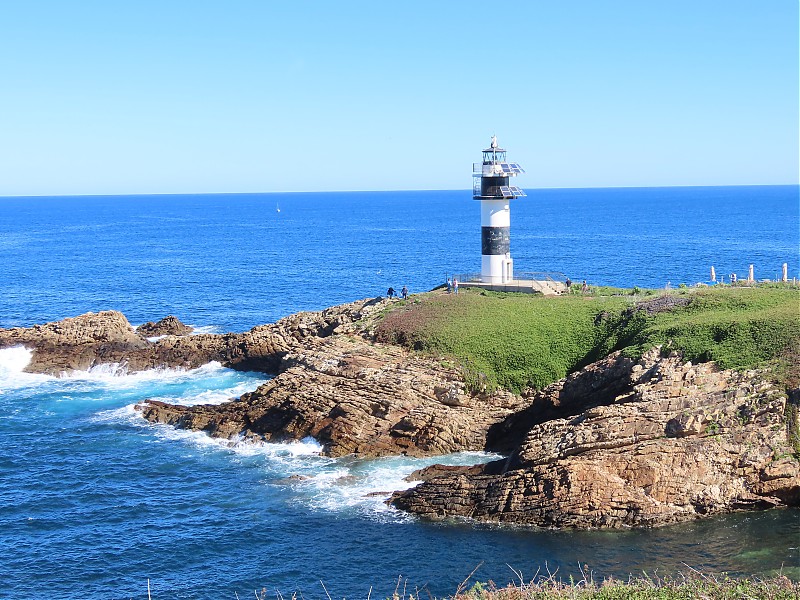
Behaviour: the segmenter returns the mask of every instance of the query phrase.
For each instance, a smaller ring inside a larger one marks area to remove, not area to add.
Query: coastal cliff
[[[779,384],[776,375],[797,351],[796,294],[775,293],[757,302],[725,290],[706,295],[657,297],[633,302],[622,297],[537,299],[501,296],[427,294],[406,302],[372,298],[316,312],[299,313],[240,334],[193,335],[174,317],[134,329],[119,312],[90,314],[40,326],[0,330],[0,348],[22,344],[34,351],[29,371],[57,374],[113,361],[130,371],[158,367],[195,367],[212,360],[234,368],[265,371],[275,377],[254,391],[220,405],[179,406],[151,400],[135,407],[148,421],[207,432],[211,436],[262,442],[316,438],[327,456],[433,456],[464,450],[488,450],[507,456],[500,461],[469,467],[432,466],[414,475],[417,487],[392,494],[391,505],[432,520],[452,517],[553,527],[653,526],[735,510],[800,505],[800,479],[797,375],[789,374]],[[729,367],[749,361],[763,363],[760,368]],[[485,317],[491,310],[505,311],[503,320]],[[733,310],[733,317],[720,317],[719,306]]]
[[[786,421],[788,397],[758,371],[737,372],[717,369],[713,363],[694,365],[675,353],[663,357],[656,347],[636,361],[615,354],[534,394],[528,407],[502,424],[507,431],[526,431],[508,459],[480,467],[439,469],[435,465],[413,476],[424,483],[407,491],[395,493],[390,501],[396,507],[428,518],[465,517],[488,521],[558,527],[614,527],[659,525],[734,510],[800,504],[800,466],[793,450]],[[544,420],[557,409],[566,416]]]

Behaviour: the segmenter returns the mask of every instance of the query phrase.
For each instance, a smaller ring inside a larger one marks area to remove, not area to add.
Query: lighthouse
[[[482,151],[483,158],[482,162],[473,164],[473,198],[481,203],[481,241],[482,255],[481,278],[482,283],[495,284],[504,284],[513,281],[513,261],[510,255],[510,200],[527,195],[518,187],[509,185],[509,180],[524,171],[519,164],[506,161],[506,150],[498,147],[496,136],[492,135],[490,147]]]

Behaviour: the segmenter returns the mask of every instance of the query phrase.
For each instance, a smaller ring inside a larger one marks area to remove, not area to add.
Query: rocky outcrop
[[[183,407],[152,401],[136,407],[148,420],[206,432],[215,437],[240,437],[261,441],[298,440],[310,436],[320,442],[327,456],[351,454],[367,457],[404,454],[414,456],[429,456],[465,450],[484,450],[488,430],[519,408],[524,400],[508,392],[478,397],[466,392],[459,372],[432,359],[421,357],[397,346],[372,343],[357,335],[344,334],[308,341],[303,348],[284,355],[280,374],[252,393],[243,395],[241,399],[223,405]]]
[[[29,328],[0,329],[0,348],[21,345],[35,350],[27,371],[56,374],[76,370],[84,370],[99,363],[122,363],[133,357],[150,353],[152,344],[136,333],[124,316],[115,310],[96,313],[88,313],[80,316]]]
[[[764,380],[763,373],[720,371],[711,363],[696,365],[682,362],[679,355],[663,357],[656,348],[636,363],[617,355],[590,367],[534,395],[532,406],[540,405],[546,414],[535,418],[529,409],[503,423],[518,431],[522,421],[532,425],[509,459],[479,468],[422,471],[418,477],[428,480],[411,490],[396,493],[390,501],[397,507],[428,518],[467,517],[485,521],[504,522],[553,527],[610,527],[659,525],[737,509],[800,504],[800,465],[790,446],[785,417],[787,395]],[[547,418],[562,411],[561,417]]]
[[[309,338],[326,337],[336,331],[343,332],[387,302],[381,299],[368,299],[315,312],[302,312],[291,315],[272,324],[259,326],[243,333],[188,335],[175,335],[176,330],[185,332],[177,318],[169,317],[153,325],[158,327],[135,330],[122,313],[111,311],[90,313],[56,322],[25,328],[0,329],[0,348],[21,345],[33,350],[33,356],[26,370],[30,372],[54,374],[88,369],[101,364],[119,364],[130,372],[164,367],[181,368],[195,368],[214,360],[233,368],[274,373],[279,370],[283,356],[292,350],[302,346]],[[151,333],[165,336],[153,341],[147,339]],[[168,327],[173,333],[163,334],[163,327]]]
[[[619,353],[615,353],[559,380],[541,391],[525,391],[522,397],[527,401],[524,409],[510,415],[501,422],[494,425],[488,433],[488,445],[493,451],[512,455],[534,426],[556,419],[576,416],[590,408],[613,403],[619,397],[623,397],[632,390],[635,381],[631,376],[635,362]]]
[[[182,336],[192,334],[193,328],[184,324],[176,316],[170,315],[156,322],[148,322],[141,325],[136,328],[136,333],[146,337],[156,337],[170,335]]]

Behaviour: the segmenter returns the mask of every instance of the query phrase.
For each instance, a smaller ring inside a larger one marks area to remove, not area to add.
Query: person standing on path
[[[452,287],[452,282],[450,278],[448,276],[447,283],[447,292],[448,294],[451,293]]]
[[[387,291],[387,295],[389,299],[392,299],[395,293],[395,291],[393,287],[389,287],[389,288]]]
[[[403,300],[406,300],[408,296],[408,290],[407,286],[404,285],[401,291],[401,295]]]
[[[458,283],[457,279],[454,278],[453,281],[453,289],[455,294],[458,294]]]

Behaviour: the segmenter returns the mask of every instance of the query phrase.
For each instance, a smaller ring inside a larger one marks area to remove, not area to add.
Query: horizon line
[[[374,190],[317,190],[263,191],[241,192],[188,192],[100,193],[34,194],[23,195],[13,194],[5,195],[0,193],[0,199],[9,198],[41,198],[56,197],[60,198],[81,197],[111,197],[134,196],[158,196],[245,195],[307,194],[356,193],[426,192],[472,192],[472,187],[460,189],[456,188],[417,188]],[[580,186],[571,187],[563,186],[523,187],[525,191],[546,190],[611,189],[654,189],[687,188],[749,187],[800,187],[800,181],[791,183],[783,183],[721,184],[694,184],[660,185]]]

